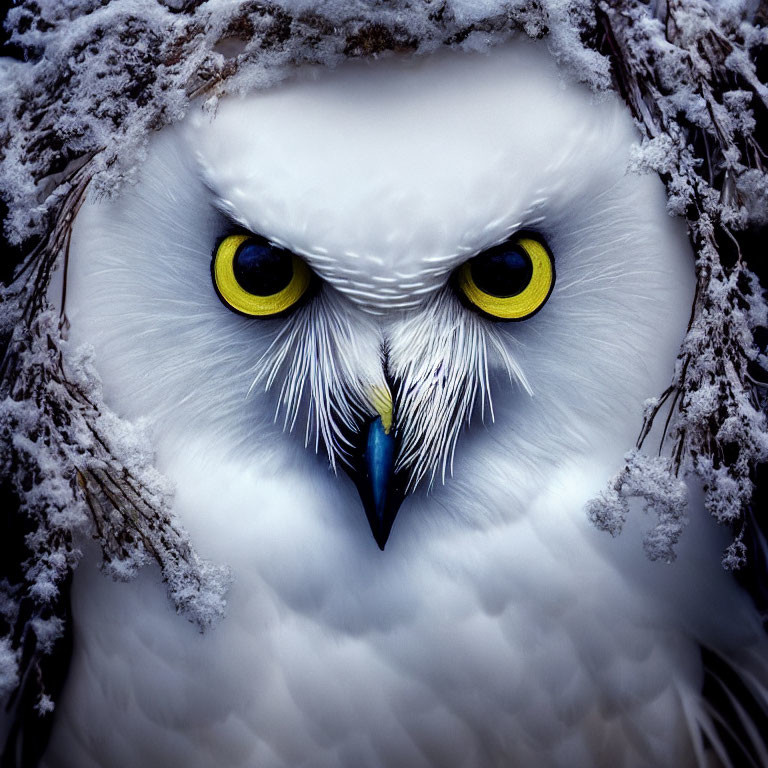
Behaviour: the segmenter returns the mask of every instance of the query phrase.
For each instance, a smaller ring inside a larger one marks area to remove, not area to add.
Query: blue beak
[[[385,430],[381,417],[371,420],[361,435],[365,440],[361,460],[353,462],[354,466],[346,469],[357,486],[373,536],[379,548],[383,550],[390,534],[396,515],[405,496],[395,471],[396,443],[393,430],[388,434]]]

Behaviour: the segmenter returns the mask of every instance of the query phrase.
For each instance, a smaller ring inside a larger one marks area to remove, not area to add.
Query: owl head
[[[345,64],[336,71],[305,69],[279,88],[222,100],[214,111],[195,107],[183,123],[153,138],[137,182],[112,201],[94,200],[77,217],[67,283],[73,338],[93,344],[107,399],[123,416],[148,418],[161,452],[184,444],[190,434],[203,435],[210,455],[251,460],[274,468],[300,466],[335,483],[355,482],[376,543],[383,549],[402,501],[428,494],[453,516],[481,525],[494,508],[514,515],[553,469],[575,455],[621,453],[640,423],[640,404],[666,381],[684,328],[691,286],[685,233],[667,217],[660,181],[626,172],[636,130],[617,98],[596,100],[582,87],[563,79],[541,43],[519,43],[484,54],[447,52],[429,57]]]

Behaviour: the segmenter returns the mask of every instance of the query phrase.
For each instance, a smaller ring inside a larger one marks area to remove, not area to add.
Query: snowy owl
[[[453,52],[301,70],[290,82],[193,112],[153,138],[135,184],[110,201],[92,199],[77,215],[66,279],[72,345],[91,344],[107,402],[118,414],[148,425],[160,470],[176,484],[175,509],[205,558],[230,565],[234,577],[223,622],[202,635],[167,603],[158,573],[147,569],[133,583],[115,583],[99,575],[95,551],[76,573],[73,594],[75,653],[44,764],[49,768],[248,767],[580,767],[729,765],[718,715],[703,695],[702,647],[759,688],[767,683],[765,646],[755,608],[713,557],[727,542],[702,514],[693,517],[674,564],[650,563],[642,552],[643,515],[615,539],[591,526],[583,508],[615,472],[642,419],[640,404],[665,388],[688,318],[695,281],[684,226],[666,215],[664,189],[657,178],[626,173],[636,129],[618,98],[592,99],[586,89],[563,78],[542,43],[518,41],[483,54]],[[757,765],[768,754],[748,712],[741,723]]]

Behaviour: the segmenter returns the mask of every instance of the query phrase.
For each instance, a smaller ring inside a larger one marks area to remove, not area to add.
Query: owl
[[[203,556],[233,569],[226,619],[203,635],[168,606],[159,573],[148,568],[132,583],[115,583],[99,575],[97,552],[88,552],[73,585],[75,653],[44,764],[48,768],[248,767],[605,767],[730,765],[725,735],[703,688],[706,670],[702,648],[761,692],[768,681],[766,647],[757,612],[712,556],[726,544],[692,486],[692,517],[674,564],[650,563],[639,544],[647,523],[639,509],[619,538],[592,527],[583,509],[618,468],[642,418],[641,403],[666,387],[686,325],[695,284],[685,227],[667,215],[660,180],[626,172],[636,130],[619,98],[596,99],[561,73],[542,43],[517,41],[482,54],[458,52],[344,64],[334,70],[307,68],[270,90],[222,99],[215,111],[195,106],[185,120],[154,135],[136,181],[113,200],[91,200],[77,215],[66,277],[71,346],[90,345],[110,408],[150,430],[158,468],[176,484],[175,509]],[[749,740],[755,766],[768,759],[755,719],[744,713],[737,739]]]

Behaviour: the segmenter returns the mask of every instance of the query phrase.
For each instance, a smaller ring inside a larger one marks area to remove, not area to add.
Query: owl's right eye
[[[252,235],[236,234],[224,238],[215,249],[211,268],[214,287],[222,302],[231,310],[252,317],[270,317],[282,314],[297,305],[307,291],[312,281],[312,274],[308,266],[296,255],[270,243],[266,239]]]

